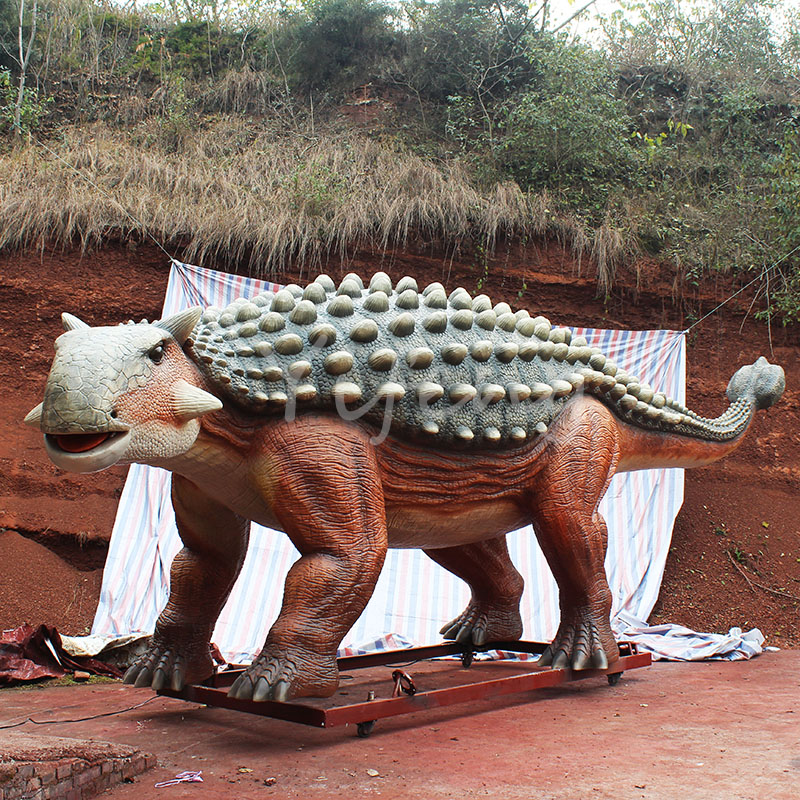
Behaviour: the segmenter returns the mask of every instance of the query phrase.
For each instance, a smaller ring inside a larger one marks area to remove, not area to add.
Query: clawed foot
[[[126,672],[122,682],[139,687],[149,686],[157,691],[166,687],[178,692],[187,684],[202,681],[213,674],[214,667],[208,646],[194,652],[164,645],[153,644]]]
[[[264,652],[234,681],[227,695],[239,699],[248,699],[258,702],[270,700],[283,702],[296,697],[308,696],[327,697],[334,693],[338,685],[338,670],[335,656],[328,658],[317,655],[310,656],[306,655],[278,656]]]
[[[572,614],[569,621],[563,620],[553,641],[546,649],[537,662],[538,666],[550,666],[555,669],[560,668],[570,668],[574,670],[605,669],[619,658],[619,652],[608,623],[602,624],[593,619],[589,610]]]
[[[471,643],[479,647],[490,641],[515,640],[521,638],[523,626],[517,604],[512,608],[502,607],[488,603],[477,603],[472,600],[462,614],[444,626],[440,631],[444,638],[465,644]]]

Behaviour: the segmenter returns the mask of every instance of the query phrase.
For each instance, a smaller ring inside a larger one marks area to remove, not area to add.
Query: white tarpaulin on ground
[[[181,546],[170,502],[170,473],[136,464],[130,470],[117,513],[92,634],[117,635],[151,631],[169,593],[169,564]],[[683,470],[669,468],[616,475],[600,507],[610,530],[606,569],[614,598],[613,615],[621,611],[645,621],[658,596],[674,520],[683,500]],[[468,587],[417,550],[392,550],[388,556],[370,604],[342,642],[344,651],[440,642],[439,627],[459,614],[469,599]],[[249,551],[243,569],[217,624],[213,639],[227,660],[239,663],[248,662],[257,654],[280,608],[284,578],[298,554],[284,534],[253,525]],[[624,369],[683,403],[685,390],[685,336],[673,331],[617,331],[577,329]],[[513,561],[526,580],[521,606],[526,640],[550,641],[559,625],[557,588],[530,526],[508,535],[509,548]],[[177,263],[173,264],[164,305],[164,316],[194,305],[224,306],[236,298],[279,289],[278,285]],[[530,309],[534,312],[547,311],[557,320],[557,309]]]

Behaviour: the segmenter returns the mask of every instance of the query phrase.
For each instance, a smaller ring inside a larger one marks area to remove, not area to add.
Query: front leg
[[[365,431],[340,419],[307,415],[293,422],[279,422],[265,431],[257,480],[275,515],[302,555],[287,575],[281,612],[269,633],[261,654],[232,686],[229,695],[239,698],[286,700],[293,697],[333,695],[338,685],[337,650],[343,637],[359,617],[372,594],[386,554],[387,536],[382,486],[374,451]]]
[[[214,626],[240,570],[246,554],[249,535],[249,522],[209,497],[188,479],[172,474],[172,499],[177,525],[184,547],[176,556],[171,567],[169,599],[157,622],[148,651],[129,668],[123,682],[160,689],[167,685],[178,692],[183,686],[206,679],[215,671],[209,648]]]

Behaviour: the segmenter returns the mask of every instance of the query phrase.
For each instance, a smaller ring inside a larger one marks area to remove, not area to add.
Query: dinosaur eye
[[[148,353],[148,357],[155,363],[160,363],[163,359],[165,350],[164,343],[162,342],[152,348]]]

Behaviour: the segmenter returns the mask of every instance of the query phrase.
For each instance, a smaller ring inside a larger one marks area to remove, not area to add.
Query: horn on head
[[[179,312],[163,320],[153,323],[158,327],[168,331],[176,340],[182,346],[201,317],[203,310],[199,305],[195,307]]]

